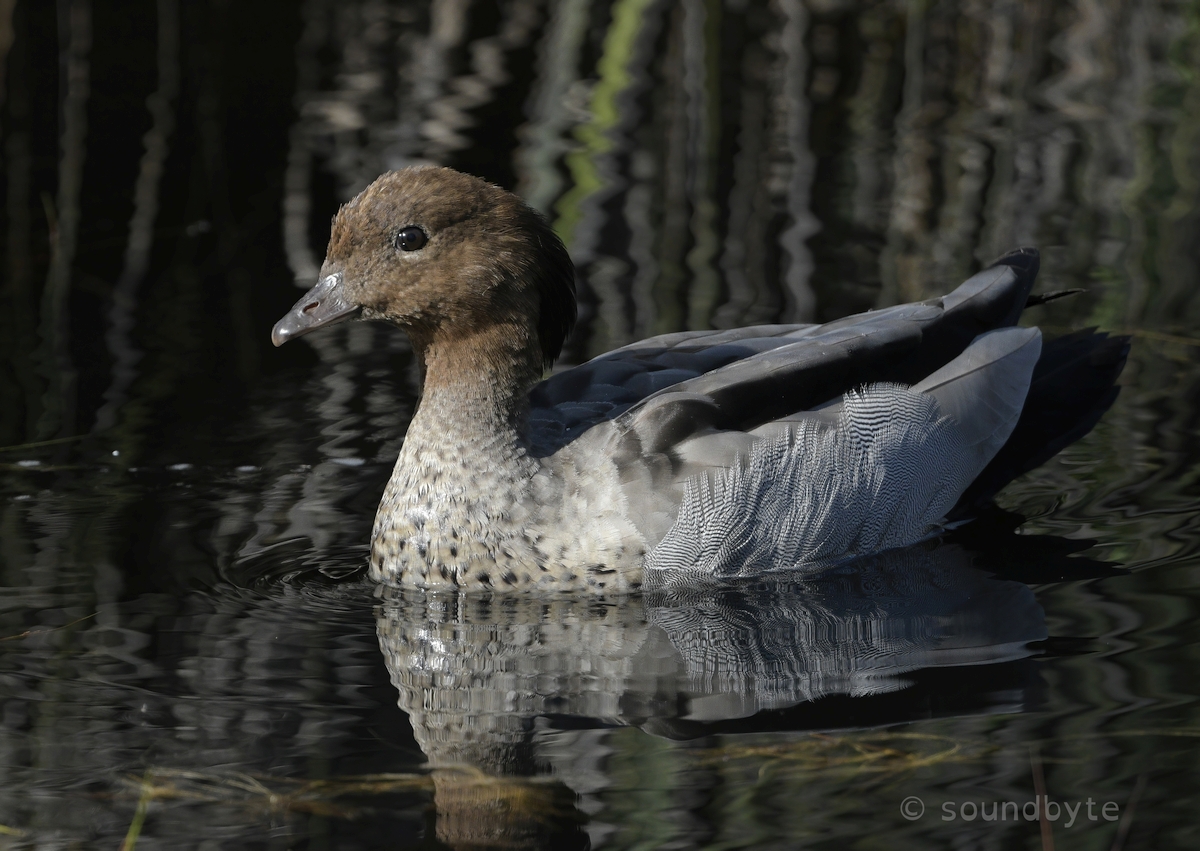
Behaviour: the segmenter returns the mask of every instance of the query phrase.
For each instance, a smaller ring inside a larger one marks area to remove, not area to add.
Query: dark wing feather
[[[734,363],[789,344],[794,337],[818,326],[796,325],[775,325],[716,332],[680,332],[647,339],[613,351],[584,364],[554,375],[535,386],[530,394],[531,408],[530,419],[535,453],[551,454],[596,424],[612,420],[658,393]]]
[[[664,451],[674,442],[711,429],[746,430],[821,404],[863,384],[885,381],[913,384],[959,355],[976,336],[991,329],[1015,324],[1025,304],[1038,269],[1038,255],[1034,249],[1020,249],[969,279],[946,297],[854,315],[825,325],[775,325],[719,331],[677,332],[637,342],[543,381],[531,393],[531,429],[537,454],[550,454],[600,422],[614,420],[622,432],[637,431],[640,452]]]

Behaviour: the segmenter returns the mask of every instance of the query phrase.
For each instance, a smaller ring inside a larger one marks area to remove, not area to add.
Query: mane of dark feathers
[[[567,337],[575,326],[577,309],[574,265],[564,245],[545,219],[536,211],[528,209],[533,220],[531,230],[536,243],[535,262],[529,271],[536,283],[539,299],[539,312],[537,330],[545,368],[549,368],[560,353]]]

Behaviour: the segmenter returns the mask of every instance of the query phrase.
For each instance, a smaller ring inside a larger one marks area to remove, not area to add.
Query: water
[[[797,847],[1190,848],[1197,845],[1200,479],[1197,249],[1200,10],[1194,3],[1060,4],[625,2],[195,4],[0,2],[3,272],[0,321],[0,847],[141,849],[454,847],[743,848]],[[1120,397],[1091,435],[1001,493],[997,510],[946,539],[800,583],[780,579],[696,594],[571,600],[380,593],[362,578],[370,521],[415,401],[415,365],[399,331],[344,325],[275,351],[269,327],[315,279],[332,211],[383,169],[415,161],[445,162],[516,189],[551,217],[579,265],[582,314],[566,362],[660,331],[815,318],[937,294],[1013,245],[1037,244],[1044,254],[1040,289],[1088,288],[1030,317],[1052,333],[1093,325],[1134,337]],[[1028,807],[1048,795],[1044,824]]]

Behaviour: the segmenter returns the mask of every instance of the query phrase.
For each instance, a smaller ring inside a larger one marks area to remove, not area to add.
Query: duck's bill
[[[279,346],[291,339],[350,318],[359,311],[359,306],[346,299],[343,286],[343,275],[339,272],[326,277],[302,297],[285,316],[276,323],[272,331],[272,340],[275,346]]]

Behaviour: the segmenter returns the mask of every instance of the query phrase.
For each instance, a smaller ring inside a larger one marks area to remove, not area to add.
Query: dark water
[[[1200,6],[1194,2],[1026,3],[655,0],[390,3],[373,0],[225,3],[0,0],[1,249],[0,336],[0,848],[349,848],[462,846],[652,848],[1193,848],[1199,844],[1200,384]],[[1092,434],[1002,493],[997,511],[944,540],[803,582],[756,583],[688,596],[550,600],[379,593],[362,578],[370,520],[415,401],[415,371],[402,334],[366,324],[336,328],[275,351],[268,329],[315,278],[332,212],[382,170],[421,160],[455,165],[517,190],[551,217],[578,264],[583,313],[567,362],[658,331],[817,318],[940,293],[1012,245],[1040,246],[1043,289],[1088,288],[1033,317],[1052,333],[1092,325],[1134,336],[1120,398]],[[1039,793],[1053,801],[1040,825],[1030,804]]]

